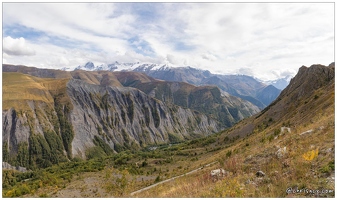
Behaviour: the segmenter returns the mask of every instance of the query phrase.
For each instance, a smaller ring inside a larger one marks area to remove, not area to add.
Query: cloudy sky
[[[290,74],[294,75],[302,65],[322,64],[327,65],[334,61],[334,3],[3,3],[3,63],[15,64],[58,69],[65,67],[73,68],[91,61],[97,65],[102,63],[131,62],[170,63],[177,66],[190,66],[209,70],[214,73],[234,73],[250,75],[266,80],[275,79]]]

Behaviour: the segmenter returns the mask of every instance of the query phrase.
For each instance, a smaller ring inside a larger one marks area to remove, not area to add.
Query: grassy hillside
[[[15,65],[3,64],[2,67],[2,72],[16,72],[42,78],[48,78],[67,79],[71,78],[70,72],[66,71],[50,69],[44,69],[33,67],[29,67],[21,65]]]
[[[23,105],[18,104],[27,100],[31,100],[42,101],[48,103],[52,103],[53,99],[50,95],[47,89],[37,82],[35,77],[30,76],[18,73],[3,73],[3,109],[8,109],[14,106],[10,104],[16,104],[15,108],[16,107],[22,108]]]
[[[18,110],[22,109],[25,110],[29,109],[26,101],[39,101],[43,102],[47,104],[54,104],[54,99],[52,95],[60,92],[61,89],[65,90],[68,79],[60,79],[44,78],[40,78],[24,74],[12,72],[4,72],[3,75],[3,91],[2,95],[3,105],[3,110],[13,107]]]

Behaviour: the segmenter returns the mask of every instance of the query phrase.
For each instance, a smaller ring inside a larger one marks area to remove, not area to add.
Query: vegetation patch
[[[106,155],[110,155],[113,154],[113,150],[111,149],[109,145],[100,138],[98,136],[94,136],[94,140],[93,141],[95,145],[99,147],[104,151]]]
[[[182,139],[176,135],[171,133],[168,133],[168,137],[170,142],[173,143],[178,143],[182,141]]]
[[[61,103],[59,98],[57,96],[54,100],[55,106],[55,110],[57,114],[59,120],[60,128],[60,134],[62,138],[63,145],[66,151],[69,158],[73,157],[72,156],[72,151],[71,144],[74,137],[74,134],[72,126],[68,117],[70,113],[70,110],[71,108],[69,104],[65,104],[65,105]]]

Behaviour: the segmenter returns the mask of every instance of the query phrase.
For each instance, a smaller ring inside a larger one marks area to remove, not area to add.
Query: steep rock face
[[[73,108],[70,115],[71,121],[75,134],[72,146],[73,155],[79,155],[83,157],[86,148],[94,146],[93,140],[95,136],[99,137],[113,149],[117,150],[116,145],[129,147],[148,144],[175,142],[175,140],[181,140],[214,133],[220,129],[216,121],[196,112],[176,106],[168,107],[165,103],[149,97],[144,93],[136,89],[128,88],[106,87],[91,85],[82,81],[76,80],[71,80],[68,84],[67,89],[72,102]]]
[[[18,150],[18,144],[24,142],[28,142],[29,134],[30,131],[29,126],[25,126],[28,122],[26,115],[19,117],[15,110],[16,109],[10,109],[7,111],[3,111],[2,116],[2,123],[3,127],[2,132],[2,139],[3,143],[7,143],[11,150],[10,153],[13,154],[17,154]]]
[[[3,145],[3,161],[8,162],[12,165],[17,166],[28,167],[33,170],[37,167],[46,167],[59,162],[66,161],[72,157],[70,147],[72,138],[68,136],[72,133],[72,127],[68,127],[66,131],[65,125],[69,126],[69,123],[65,123],[67,120],[62,110],[67,106],[59,105],[51,105],[44,102],[31,100],[26,102],[20,102],[28,104],[28,109],[12,108],[3,111],[2,115],[3,121],[2,137]]]

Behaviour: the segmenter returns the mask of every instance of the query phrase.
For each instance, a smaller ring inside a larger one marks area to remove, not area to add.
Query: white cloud
[[[25,50],[17,55],[28,55],[35,49],[35,56],[29,58],[16,56],[16,60],[7,55],[6,60],[10,62],[29,62],[37,65],[73,67],[88,61],[105,62],[135,62],[139,61],[150,62],[163,62],[167,61],[176,65],[189,65],[194,67],[205,68],[214,72],[231,73],[243,72],[267,79],[271,77],[282,76],[284,70],[296,71],[300,66],[305,65],[309,66],[316,63],[329,64],[334,60],[334,3],[328,3],[165,3],[147,4],[125,3],[90,3],[3,3],[3,30],[5,36],[15,38],[10,26],[25,27],[43,34],[28,38],[23,33]],[[146,49],[129,39],[135,37],[146,44]]]
[[[206,60],[215,61],[216,60],[216,56],[210,53],[205,53],[201,55],[202,58]]]
[[[238,70],[238,74],[249,75],[250,76],[254,76],[254,70],[253,72],[252,68],[247,67],[245,68],[239,68]]]
[[[26,43],[25,39],[21,37],[19,38],[13,38],[9,36],[8,36],[3,39],[3,52],[9,55],[20,56],[31,56],[35,55],[35,50],[31,48],[29,44]]]

